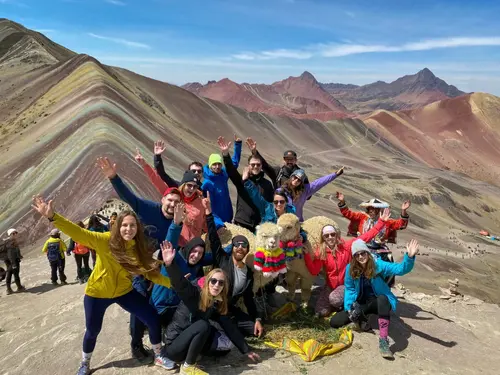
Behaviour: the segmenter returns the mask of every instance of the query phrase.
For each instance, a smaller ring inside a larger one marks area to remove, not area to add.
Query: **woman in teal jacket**
[[[397,299],[391,291],[384,279],[388,277],[405,275],[413,269],[415,257],[418,252],[418,241],[412,240],[407,246],[407,251],[402,262],[398,263],[390,263],[372,256],[365,242],[361,240],[355,240],[352,245],[352,259],[346,269],[345,280],[344,310],[334,315],[330,321],[331,327],[338,328],[348,325],[357,330],[367,325],[367,314],[378,314],[379,334],[379,347],[381,355],[385,358],[392,359],[393,355],[389,348],[388,333],[390,318],[390,310],[395,311],[397,306]]]

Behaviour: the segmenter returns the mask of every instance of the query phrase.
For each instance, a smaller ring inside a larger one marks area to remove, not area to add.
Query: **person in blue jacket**
[[[384,280],[388,277],[404,275],[412,271],[419,246],[417,241],[413,239],[407,246],[407,251],[402,262],[398,263],[386,262],[377,257],[372,256],[370,250],[363,240],[358,239],[352,243],[352,257],[350,264],[346,267],[345,280],[344,311],[335,314],[330,321],[331,328],[339,328],[347,325],[356,330],[366,330],[368,327],[366,315],[377,314],[379,327],[379,349],[382,356],[387,359],[395,358],[389,347],[388,334],[390,319],[390,310],[395,311],[397,306],[397,299]]]
[[[212,200],[214,217],[218,218],[224,222],[232,222],[233,216],[233,210],[232,203],[229,192],[228,181],[229,177],[226,170],[223,166],[223,160],[221,154],[211,154],[207,163],[203,168],[203,174],[204,180],[201,188],[205,197],[209,193]],[[241,139],[235,136],[234,153],[232,158],[232,162],[236,169],[238,168],[241,157],[242,141]],[[225,144],[225,141],[223,137],[218,137],[218,144]]]

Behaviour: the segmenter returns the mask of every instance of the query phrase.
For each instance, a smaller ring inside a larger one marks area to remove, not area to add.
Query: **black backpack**
[[[48,247],[47,256],[49,261],[57,261],[61,259],[60,249],[60,245],[59,241],[57,242],[52,242],[48,244],[47,249]]]

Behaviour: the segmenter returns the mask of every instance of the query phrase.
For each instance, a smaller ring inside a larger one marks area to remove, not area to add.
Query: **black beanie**
[[[232,240],[232,244],[239,243],[239,242],[243,242],[247,244],[247,246],[249,246],[249,242],[247,238],[245,236],[241,235],[236,235]]]
[[[181,185],[190,182],[195,183],[198,187],[201,186],[201,182],[197,174],[196,174],[190,170],[185,171],[185,172],[181,181]]]

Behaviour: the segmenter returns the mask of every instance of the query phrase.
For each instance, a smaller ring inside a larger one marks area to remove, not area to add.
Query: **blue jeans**
[[[154,307],[149,304],[148,300],[136,291],[133,290],[122,296],[115,298],[96,298],[85,295],[84,300],[84,305],[86,324],[86,330],[83,342],[83,353],[93,353],[96,343],[97,337],[101,330],[104,316],[106,309],[113,304],[116,303],[128,312],[137,316],[148,327],[150,340],[153,345],[161,343],[161,327],[159,317]]]

